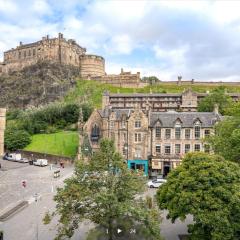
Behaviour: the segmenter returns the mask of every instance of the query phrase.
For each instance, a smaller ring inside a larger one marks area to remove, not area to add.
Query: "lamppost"
[[[38,193],[36,193],[34,194],[35,204],[36,202],[35,206],[36,210],[35,208],[36,212],[35,210],[36,218],[36,240],[40,239],[39,238],[39,234],[38,221],[38,207],[37,209],[38,205],[37,207],[38,197],[39,199]]]

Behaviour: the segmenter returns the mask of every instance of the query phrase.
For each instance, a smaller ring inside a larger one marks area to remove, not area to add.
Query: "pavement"
[[[29,202],[29,206],[19,212],[4,222],[0,222],[0,230],[4,230],[4,240],[53,240],[56,233],[57,218],[48,225],[44,225],[42,221],[44,214],[48,211],[53,211],[55,207],[55,203],[52,199],[56,192],[56,188],[63,186],[63,181],[72,175],[73,171],[73,166],[66,167],[61,169],[61,177],[54,180],[53,175],[54,170],[59,169],[56,165],[51,171],[49,166],[45,167],[39,167],[21,163],[10,162],[5,160],[0,160],[3,171],[0,168],[0,215],[15,206],[21,201],[25,200]],[[167,218],[166,220],[167,211],[163,211],[162,216],[163,220],[160,226],[161,228],[161,232],[165,240],[179,240],[178,235],[181,234],[187,234],[187,225],[192,222],[191,216],[188,216],[185,222],[176,221],[173,225]],[[80,225],[74,236],[70,239],[75,240],[85,240],[87,231],[91,229],[94,225],[91,223],[86,221]],[[156,190],[154,189],[148,189],[144,195],[155,196]],[[26,188],[22,188],[22,181],[25,180],[27,184]],[[34,193],[38,194],[37,203],[35,200]]]

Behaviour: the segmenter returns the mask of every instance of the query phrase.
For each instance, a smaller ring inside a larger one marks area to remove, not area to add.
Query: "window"
[[[166,139],[170,139],[171,137],[171,129],[166,129],[165,132],[165,137]]]
[[[206,144],[205,146],[204,144],[204,152],[206,153],[210,153],[210,145]]]
[[[141,126],[141,121],[137,120],[139,121],[135,121],[135,128],[140,128]]]
[[[24,51],[24,58],[26,58],[26,51]]]
[[[185,139],[190,139],[190,129],[185,129]]]
[[[33,49],[33,55],[34,57],[36,53],[36,49]]]
[[[200,150],[200,144],[195,144],[194,146],[194,150],[195,152],[199,152]]]
[[[31,56],[31,50],[29,48],[28,55],[29,56]]]
[[[175,144],[175,154],[178,154],[176,155],[180,154],[181,150],[181,145],[179,144]]]
[[[176,139],[180,139],[181,137],[181,128],[179,127],[175,127],[175,137]]]
[[[124,136],[122,138],[124,139],[121,139],[125,142],[127,139],[127,134],[125,132],[121,135]]]
[[[200,126],[195,126],[195,139],[199,139],[200,137]]]
[[[142,153],[142,149],[139,147],[138,146],[135,150],[135,157],[137,158],[141,158]]]
[[[185,144],[185,153],[188,153],[190,150],[190,144]]]
[[[110,121],[110,128],[114,128],[114,121]]]
[[[157,126],[156,125],[155,134],[156,138],[161,138],[161,127]]]
[[[165,153],[166,155],[170,155],[171,153],[171,146],[170,145],[166,145],[165,148]]]
[[[204,131],[205,137],[211,136],[210,135],[210,131],[211,130],[207,129]]]
[[[127,151],[128,147],[127,144],[124,144],[123,149],[122,151],[124,156],[127,155]]]
[[[122,122],[122,128],[126,128],[126,121],[124,119]]]
[[[141,133],[135,133],[135,142],[141,142]]]
[[[21,56],[21,52],[20,51],[18,57],[20,60]]]
[[[96,125],[94,125],[93,129],[92,127],[91,136],[91,141],[94,142],[98,142],[100,137],[100,130],[98,126]]]
[[[156,145],[156,154],[160,154],[161,152],[161,146],[160,145]]]

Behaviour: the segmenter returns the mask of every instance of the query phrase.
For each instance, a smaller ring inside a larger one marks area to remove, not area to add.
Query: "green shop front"
[[[127,162],[128,164],[128,168],[132,170],[136,170],[137,171],[145,173],[143,174],[147,176],[148,176],[148,169],[149,167],[148,160],[129,160]]]

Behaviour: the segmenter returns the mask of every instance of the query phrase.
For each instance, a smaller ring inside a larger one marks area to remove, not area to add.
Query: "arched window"
[[[100,135],[100,131],[99,127],[95,124],[92,128],[91,135],[91,141],[97,143],[99,141]]]

